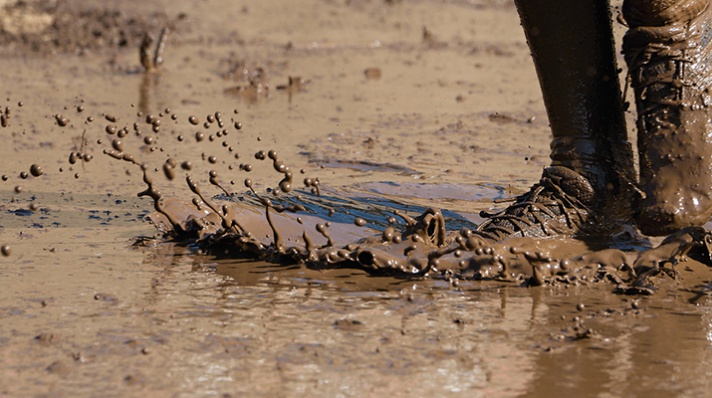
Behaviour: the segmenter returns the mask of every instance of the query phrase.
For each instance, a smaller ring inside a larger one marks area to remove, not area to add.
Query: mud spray
[[[642,237],[631,230],[610,238],[585,240],[514,238],[498,243],[486,242],[471,232],[482,220],[478,212],[501,209],[535,182],[549,161],[550,130],[527,45],[512,1],[338,1],[304,0],[177,2],[32,1],[0,2],[3,86],[0,102],[0,133],[3,138],[0,279],[0,396],[533,396],[705,396],[710,391],[711,339],[709,228],[684,230],[666,239]],[[34,29],[18,36],[17,28]]]
[[[351,214],[347,207],[339,206],[349,198],[324,196],[321,181],[307,175],[305,170],[293,171],[275,150],[250,149],[238,143],[243,126],[237,109],[226,115],[217,110],[202,117],[194,115],[181,117],[169,108],[155,114],[136,113],[130,122],[105,113],[87,117],[84,105],[76,105],[72,116],[53,114],[57,127],[68,128],[74,118],[84,118],[83,142],[95,141],[102,155],[129,164],[139,170],[146,188],[137,195],[151,199],[155,212],[146,217],[159,231],[160,239],[180,242],[204,253],[223,257],[248,258],[286,265],[301,264],[314,269],[339,268],[358,268],[375,275],[386,275],[404,278],[434,278],[446,280],[456,288],[461,280],[488,280],[525,286],[590,284],[603,282],[614,284],[616,292],[631,294],[651,294],[662,281],[679,279],[679,265],[691,257],[705,265],[711,265],[712,236],[702,228],[689,228],[668,236],[657,248],[646,250],[632,244],[634,235],[623,235],[609,242],[586,242],[569,239],[542,239],[515,237],[496,243],[484,239],[473,232],[475,225],[450,232],[441,210],[429,207],[421,214],[410,214],[398,209],[383,209],[388,216],[370,215],[372,222]],[[190,148],[193,143],[208,140],[210,151],[201,153],[197,162],[168,152],[161,143],[172,140]],[[84,144],[67,155],[67,164],[57,170],[80,178],[74,168],[88,166],[95,156],[85,151]],[[161,193],[161,183],[182,179],[184,190],[175,197],[167,197]],[[256,166],[270,168],[278,175],[274,181],[253,181],[250,174]],[[41,166],[33,164],[17,174],[20,180],[40,177],[44,172]],[[11,107],[5,106],[2,125],[7,126],[11,119]],[[2,255],[11,255],[10,245],[2,245]],[[14,189],[19,194],[23,186],[17,185]],[[37,204],[32,203],[29,210],[37,210]]]

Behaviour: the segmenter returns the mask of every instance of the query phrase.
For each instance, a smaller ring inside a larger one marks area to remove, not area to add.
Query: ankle
[[[611,186],[616,187],[627,185],[636,179],[632,162],[632,151],[630,143],[625,140],[606,140],[602,143],[602,137],[573,136],[556,137],[552,140],[550,157],[552,161],[552,166],[562,166],[579,174],[587,180],[595,191],[600,194],[606,193],[611,190]],[[601,150],[602,146],[608,148],[605,152]]]

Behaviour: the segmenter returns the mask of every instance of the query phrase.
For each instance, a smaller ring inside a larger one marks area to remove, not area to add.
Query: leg
[[[709,0],[625,0],[623,14],[630,27],[623,44],[626,61],[629,67],[631,85],[634,89],[638,114],[638,145],[640,161],[640,183],[645,195],[637,221],[641,232],[652,235],[666,235],[685,227],[703,225],[712,215],[712,99],[709,94],[712,87],[712,8]]]
[[[560,165],[573,169],[588,179],[595,189],[602,189],[606,184],[618,180],[617,173],[624,173],[626,178],[633,177],[631,150],[628,142],[621,95],[615,61],[615,53],[608,0],[517,0],[516,2],[540,82],[553,136],[552,149],[552,165]]]
[[[631,148],[628,142],[616,64],[608,0],[515,0],[536,68],[553,135],[551,150],[552,167],[545,169],[542,181],[504,212],[494,215],[480,227],[479,231],[492,232],[490,238],[500,239],[508,235],[551,235],[557,233],[574,235],[589,232],[591,226],[611,224],[597,215],[605,214],[614,220],[631,220],[630,189],[635,179]],[[533,209],[541,214],[525,214]],[[566,208],[561,206],[562,202],[572,204]],[[542,216],[549,225],[539,222]],[[572,208],[575,214],[566,215]],[[551,190],[557,195],[547,195]],[[543,233],[536,233],[539,226]]]

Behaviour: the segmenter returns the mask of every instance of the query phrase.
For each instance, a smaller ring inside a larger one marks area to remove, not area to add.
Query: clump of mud
[[[172,23],[166,14],[153,12],[147,15],[130,15],[125,12],[108,8],[88,8],[60,1],[14,0],[0,1],[0,49],[5,50],[31,51],[41,53],[61,52],[66,53],[82,53],[89,50],[128,48],[138,48],[145,32],[158,32],[162,28]],[[185,18],[184,14],[177,19]]]

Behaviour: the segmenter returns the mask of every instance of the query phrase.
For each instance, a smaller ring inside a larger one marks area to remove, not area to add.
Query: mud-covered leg
[[[645,196],[637,222],[642,232],[651,235],[667,235],[685,227],[703,225],[712,215],[712,99],[709,92],[712,87],[712,11],[709,0],[625,0],[623,14],[630,28],[624,39],[623,48],[629,69],[631,84],[634,90],[638,115],[638,145],[640,161],[640,183]]]
[[[635,178],[631,147],[628,142],[621,94],[616,64],[609,5],[607,0],[515,0],[538,75],[553,137],[551,148],[551,167],[545,169],[542,179],[531,191],[518,199],[513,206],[484,223],[480,230],[494,239],[500,239],[512,235],[542,235],[596,233],[611,231],[592,230],[593,224],[611,226],[611,220],[627,221],[633,218],[630,206],[632,194],[632,184]],[[597,216],[599,223],[592,222]]]

